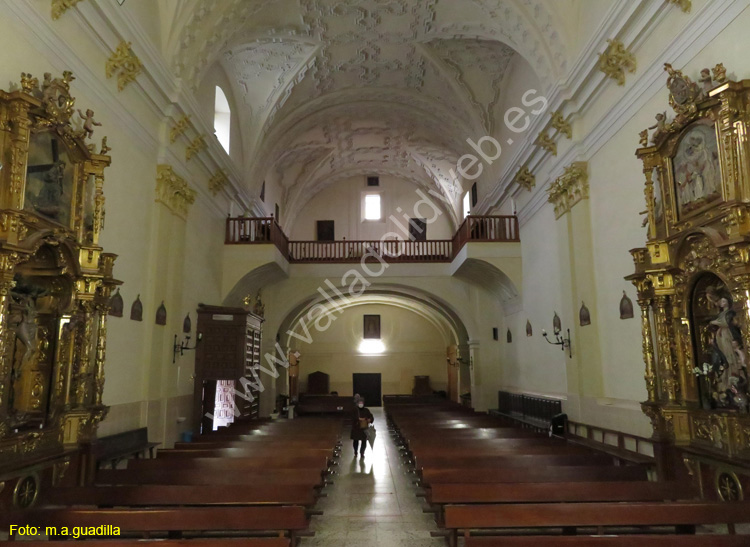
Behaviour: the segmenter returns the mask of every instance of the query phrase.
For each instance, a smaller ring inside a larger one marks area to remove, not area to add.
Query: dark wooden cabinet
[[[259,396],[257,375],[261,364],[262,318],[241,308],[200,305],[198,309],[197,332],[203,337],[197,347],[196,352],[194,399],[196,418],[194,422],[200,434],[200,428],[206,429],[208,422],[205,418],[207,414],[214,414],[214,401],[211,395],[216,393],[215,385],[218,380],[234,381],[234,418],[255,419],[259,417]]]

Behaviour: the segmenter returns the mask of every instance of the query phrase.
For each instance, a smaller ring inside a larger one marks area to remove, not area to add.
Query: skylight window
[[[217,86],[215,92],[215,106],[214,129],[215,134],[220,143],[227,153],[229,153],[230,147],[230,127],[231,113],[228,101],[222,89]]]
[[[382,218],[381,199],[380,194],[368,194],[365,196],[364,211],[364,216],[365,220],[379,220]]]

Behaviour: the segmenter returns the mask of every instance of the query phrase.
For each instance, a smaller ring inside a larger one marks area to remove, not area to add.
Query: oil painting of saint
[[[673,161],[675,188],[680,218],[701,208],[707,204],[721,198],[722,186],[718,148],[716,135],[712,125],[696,124],[687,131],[680,141]]]
[[[71,211],[73,187],[73,166],[63,145],[54,137],[47,133],[42,133],[33,136],[30,144],[24,208],[32,212],[69,227]]]

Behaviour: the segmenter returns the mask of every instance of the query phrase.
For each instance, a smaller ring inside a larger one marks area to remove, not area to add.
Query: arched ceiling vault
[[[376,304],[393,306],[410,311],[425,319],[436,328],[448,345],[465,343],[468,338],[467,330],[459,318],[443,305],[427,296],[418,294],[411,290],[391,289],[385,290],[369,290],[361,296],[347,296],[345,300],[334,298],[332,302],[315,296],[301,303],[287,315],[280,327],[281,342],[283,346],[304,350],[304,344],[297,341],[288,331],[302,332],[301,322],[305,322],[306,329],[314,337],[316,320],[324,314],[331,313],[333,318],[337,316],[338,311],[364,305]],[[328,320],[323,320],[320,324],[325,324]]]
[[[172,30],[168,51],[175,71],[189,87],[197,88],[209,68],[220,63],[231,83],[243,132],[246,184],[257,192],[263,180],[272,175],[283,184],[285,217],[296,215],[309,197],[346,172],[391,172],[415,186],[434,188],[457,204],[458,185],[448,172],[466,150],[466,139],[495,133],[512,59],[520,56],[539,81],[542,91],[565,72],[567,61],[566,39],[555,21],[565,15],[543,0],[223,0],[193,4],[191,17],[181,12],[182,28]]]

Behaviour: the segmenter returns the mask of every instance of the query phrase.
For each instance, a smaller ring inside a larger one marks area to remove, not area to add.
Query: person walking
[[[366,408],[364,399],[360,397],[357,401],[355,410],[352,417],[352,428],[350,437],[353,442],[354,455],[355,459],[359,448],[360,457],[364,457],[367,444],[367,440],[366,431],[370,424],[374,422],[374,417],[370,410]]]

